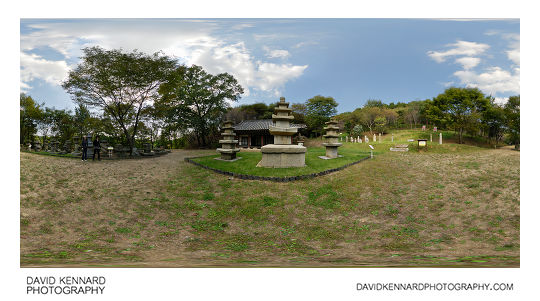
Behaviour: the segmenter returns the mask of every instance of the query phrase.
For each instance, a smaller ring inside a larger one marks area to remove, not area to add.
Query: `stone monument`
[[[232,161],[237,160],[236,153],[240,151],[240,149],[236,147],[238,140],[234,140],[235,136],[233,124],[233,120],[225,120],[222,128],[224,132],[220,134],[224,137],[218,142],[222,144],[222,148],[217,148],[217,151],[221,153],[221,157],[217,159],[228,161]]]
[[[262,159],[257,165],[257,167],[271,167],[276,168],[297,167],[301,167],[305,166],[305,159],[306,147],[292,144],[292,136],[297,132],[298,128],[294,127],[291,127],[290,123],[294,118],[291,113],[292,109],[289,108],[289,103],[285,102],[285,98],[281,97],[274,111],[276,114],[272,114],[273,125],[269,127],[270,134],[274,135],[274,144],[269,144],[261,147]]]
[[[326,133],[323,137],[327,139],[327,142],[322,144],[326,149],[326,156],[319,156],[319,158],[324,159],[333,159],[339,157],[338,152],[338,148],[343,144],[338,142],[338,136],[337,132],[340,128],[337,126],[338,122],[333,120],[331,120],[325,123],[328,125],[325,127]]]

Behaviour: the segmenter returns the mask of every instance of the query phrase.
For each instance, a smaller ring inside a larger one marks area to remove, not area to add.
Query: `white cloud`
[[[287,50],[275,49],[273,50],[266,46],[264,46],[263,49],[265,50],[266,54],[267,57],[272,58],[287,58],[290,54]]]
[[[243,87],[245,91],[244,95],[249,96],[251,92],[250,88],[274,94],[278,94],[280,89],[286,82],[302,75],[304,71],[308,66],[297,66],[290,64],[276,64],[259,61],[255,62],[253,58],[243,42],[229,45],[220,45],[217,47],[201,47],[194,51],[192,57],[188,60],[188,64],[196,64],[202,66],[211,73],[215,73],[228,72],[235,76]]]
[[[518,34],[506,34],[502,36],[509,40],[510,40],[509,46],[509,50],[506,51],[508,59],[515,63],[516,65],[520,65],[520,35]]]
[[[150,54],[162,50],[165,54],[175,56],[183,63],[200,65],[212,74],[226,72],[235,76],[245,91],[244,95],[249,96],[251,88],[274,94],[288,81],[300,76],[307,67],[288,64],[275,65],[255,60],[243,42],[231,42],[216,37],[212,34],[220,25],[213,21],[190,22],[190,20],[135,21],[101,20],[82,20],[71,23],[66,22],[34,24],[24,24],[33,30],[21,36],[21,57],[21,87],[29,89],[29,82],[35,78],[41,78],[52,84],[58,84],[68,71],[67,61],[48,61],[36,54],[30,55],[24,53],[36,52],[37,48],[45,46],[51,47],[64,55],[66,59],[80,57],[82,47],[97,45],[107,49],[123,48],[126,52],[136,49]],[[290,55],[287,50],[274,50],[269,53],[270,57],[286,58]],[[252,26],[251,24],[239,24],[230,28],[239,30]],[[255,38],[278,38],[283,36],[277,35],[260,35]]]
[[[498,93],[520,93],[519,42],[519,34],[507,34],[492,30],[484,34],[491,36],[500,35],[503,39],[511,41],[506,52],[508,59],[516,64],[509,71],[497,66],[493,66],[485,68],[481,71],[473,70],[482,60],[477,56],[482,55],[491,47],[488,45],[474,42],[460,41],[454,44],[448,44],[454,48],[442,52],[432,51],[428,51],[427,55],[439,63],[446,61],[450,57],[456,57],[454,62],[461,65],[462,69],[452,74],[459,79],[461,85],[469,87],[475,87],[481,90],[485,93],[494,96]],[[502,98],[498,97],[496,101],[503,102]]]
[[[495,103],[502,106],[506,104],[508,102],[508,98],[506,97],[494,97],[494,103]]]
[[[34,54],[28,54],[21,52],[20,58],[21,72],[20,70],[21,82],[21,89],[24,91],[31,89],[28,83],[37,78],[42,79],[51,84],[56,85],[60,85],[67,75],[69,70],[67,63],[64,61],[51,61]]]
[[[448,57],[455,56],[467,56],[471,57],[480,55],[484,53],[490,46],[486,44],[464,41],[457,41],[456,43],[446,45],[453,48],[446,51],[438,52],[440,51],[428,51],[427,54],[434,60],[439,63],[444,62]]]
[[[462,57],[457,59],[456,58],[455,62],[461,64],[465,70],[468,70],[473,68],[479,64],[480,62],[480,58],[472,57]]]
[[[498,67],[490,67],[484,73],[479,73],[469,70],[463,70],[457,71],[453,74],[460,79],[461,83],[469,87],[477,87],[485,93],[492,95],[499,93],[504,93],[508,92],[513,93],[520,93],[520,68],[514,68],[511,72]]]
[[[266,91],[270,91],[279,92],[276,88],[280,87],[290,80],[298,77],[303,74],[304,70],[308,67],[308,65],[300,66],[296,66],[289,64],[282,64],[264,63],[258,62],[257,75],[257,85],[260,90]]]

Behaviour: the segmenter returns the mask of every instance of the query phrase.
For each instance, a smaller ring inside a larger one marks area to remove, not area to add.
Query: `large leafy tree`
[[[458,133],[459,143],[463,143],[463,134],[466,129],[471,129],[475,125],[480,123],[482,113],[489,107],[489,100],[478,88],[460,88],[452,87],[445,90],[446,91],[434,98],[432,105],[438,109],[437,111],[441,120],[445,120],[451,128],[452,127]]]
[[[32,97],[22,93],[20,95],[20,143],[31,143],[35,134],[36,134],[38,129],[38,125],[42,118],[43,112],[42,106],[45,104],[39,105]]]
[[[508,102],[505,104],[504,109],[506,119],[506,123],[510,137],[511,143],[515,144],[515,148],[518,149],[520,148],[520,95],[516,95],[518,96],[513,96],[509,97]]]
[[[156,106],[160,111],[165,112],[164,114],[168,120],[173,120],[179,124],[185,129],[192,129],[200,146],[206,146],[208,142],[208,138],[212,131],[218,127],[223,115],[229,107],[229,101],[233,102],[238,100],[243,92],[243,89],[232,75],[225,73],[214,75],[208,73],[200,66],[194,65],[190,67],[180,66],[172,73],[167,82],[163,83],[159,90],[161,97]]]
[[[136,51],[126,53],[121,50],[106,50],[100,47],[83,48],[82,62],[74,70],[70,71],[68,78],[63,84],[64,89],[73,96],[75,102],[100,109],[112,118],[117,126],[122,130],[125,140],[129,144],[132,155],[135,138],[143,109],[151,104],[157,97],[157,91],[161,83],[165,81],[168,75],[176,66],[176,61],[159,53],[151,55]]]
[[[319,95],[312,97],[306,101],[306,121],[309,128],[313,131],[317,133],[322,134],[323,129],[325,122],[329,121],[331,116],[335,115],[337,113],[337,109],[338,104],[333,97],[326,97]]]

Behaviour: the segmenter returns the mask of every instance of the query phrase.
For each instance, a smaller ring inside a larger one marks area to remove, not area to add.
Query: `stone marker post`
[[[370,141],[369,140],[366,134],[365,137],[365,141],[366,143]]]
[[[439,133],[439,144],[442,145],[442,133]]]
[[[392,133],[391,140],[392,143],[394,141],[394,137]]]
[[[382,140],[382,135],[383,134],[379,133],[379,142],[383,141]]]
[[[373,142],[374,142],[378,141],[376,139],[376,135],[374,132],[373,138]]]
[[[430,132],[430,142],[434,141],[432,139],[432,134]]]

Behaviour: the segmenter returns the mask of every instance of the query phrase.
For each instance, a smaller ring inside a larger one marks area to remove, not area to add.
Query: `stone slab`
[[[219,157],[215,158],[214,159],[216,160],[228,162],[232,162],[242,159],[242,157],[237,157],[234,159],[230,160],[226,160]]]
[[[390,151],[395,151],[406,152],[410,150],[407,148],[390,148]]]
[[[240,151],[241,150],[237,148],[235,149],[227,149],[219,148],[215,151],[222,153],[235,153]]]
[[[327,160],[331,159],[335,159],[337,158],[332,158],[324,156],[317,156],[321,159]],[[340,157],[344,157],[342,155],[338,155],[338,159]]]
[[[266,153],[300,153],[304,154],[307,150],[307,148],[303,146],[295,145],[280,145],[271,144],[261,147],[261,151],[263,154]]]
[[[305,167],[305,153],[286,153],[282,152],[280,153],[263,153],[262,159],[257,165],[257,167],[282,168],[295,167]]]

